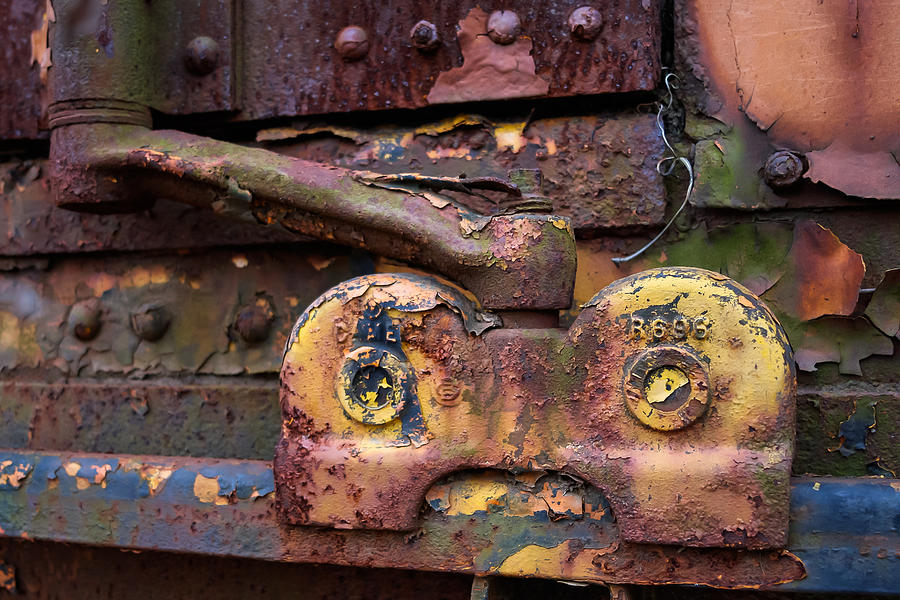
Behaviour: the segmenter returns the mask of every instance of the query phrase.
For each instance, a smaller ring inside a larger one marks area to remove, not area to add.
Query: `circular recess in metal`
[[[398,418],[404,406],[410,379],[410,369],[402,359],[388,350],[369,346],[363,346],[353,350],[346,356],[339,377],[337,388],[338,399],[346,413],[352,418],[364,424],[381,425]]]
[[[671,431],[686,427],[694,422],[705,412],[711,398],[708,369],[689,349],[675,346],[661,346],[646,350],[627,363],[624,384],[625,403],[634,416],[646,426],[661,431]]]

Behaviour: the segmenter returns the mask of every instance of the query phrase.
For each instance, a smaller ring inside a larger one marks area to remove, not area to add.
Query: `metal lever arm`
[[[92,117],[111,120],[118,117],[110,107],[73,108],[64,105],[55,111],[51,147],[57,202],[63,207],[100,212],[141,209],[160,196],[198,206],[212,207],[218,214],[284,228],[299,235],[367,249],[380,255],[419,265],[439,272],[472,291],[487,309],[556,309],[569,307],[574,283],[575,258],[574,237],[567,220],[557,216],[528,213],[484,217],[452,204],[431,203],[427,195],[369,184],[356,172],[176,131],[157,131],[128,123],[84,122]]]

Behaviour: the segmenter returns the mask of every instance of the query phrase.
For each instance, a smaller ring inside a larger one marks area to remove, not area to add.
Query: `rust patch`
[[[830,231],[812,221],[799,221],[794,227],[793,242],[787,258],[788,263],[786,272],[776,284],[764,296],[767,301],[772,301],[783,311],[795,318],[804,321],[827,315],[850,315],[856,306],[861,282],[865,273],[865,267],[862,256],[845,245]]]
[[[828,362],[839,362],[839,372],[843,374],[862,375],[860,360],[873,355],[891,356],[894,351],[893,342],[863,317],[823,317],[797,327],[793,333],[792,343],[795,358],[800,369],[806,371],[815,371],[817,363]]]
[[[852,196],[879,199],[900,199],[900,164],[897,157],[900,152],[900,142],[897,152],[874,152],[854,150],[843,142],[836,142],[821,150],[806,153],[806,157],[809,162],[809,169],[804,176],[813,182],[819,182]]]
[[[895,81],[900,62],[897,53],[889,51],[896,43],[896,32],[900,26],[899,1],[826,3],[815,0],[769,0],[751,3],[722,2],[718,0],[680,0],[676,12],[697,38],[684,43],[699,47],[699,57],[688,58],[689,65],[723,103],[717,116],[727,123],[749,117],[766,133],[773,145],[803,151],[819,150],[811,159],[810,176],[848,194],[866,197],[900,198],[900,171],[896,163],[900,142],[896,107],[900,104],[900,86],[887,83]]]
[[[549,83],[535,74],[535,64],[531,54],[533,40],[521,35],[509,45],[496,44],[487,34],[488,13],[476,6],[460,21],[457,34],[464,65],[440,73],[427,96],[427,101],[432,104],[542,96],[549,92]]]
[[[18,489],[31,472],[33,467],[30,463],[26,463],[9,460],[4,460],[0,462],[0,490],[14,489]]]

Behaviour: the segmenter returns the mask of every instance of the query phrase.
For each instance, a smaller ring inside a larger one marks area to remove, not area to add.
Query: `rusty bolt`
[[[341,30],[337,35],[335,39],[334,46],[342,58],[347,61],[355,61],[364,57],[369,52],[369,41],[367,32],[361,27],[354,25],[350,25]]]
[[[798,182],[806,169],[802,155],[796,153],[791,151],[782,150],[776,152],[769,156],[765,164],[764,171],[764,177],[767,184],[774,189],[781,189],[789,187]]]
[[[200,36],[191,40],[186,49],[185,60],[188,70],[197,75],[206,75],[214,71],[217,65],[219,56],[219,50],[217,42],[210,37]]]
[[[432,52],[440,46],[441,42],[439,33],[436,26],[432,23],[425,20],[421,20],[413,26],[410,32],[410,38],[412,45],[422,52]]]
[[[101,329],[100,308],[99,303],[96,299],[92,299],[79,302],[73,305],[70,311],[69,320],[72,334],[81,341],[88,341],[95,338]]]
[[[234,328],[243,340],[249,344],[255,344],[264,341],[269,335],[272,323],[275,318],[274,311],[269,301],[264,298],[257,298],[253,304],[243,306],[238,312],[234,321]]]
[[[130,315],[131,327],[137,336],[147,341],[157,341],[164,335],[168,328],[171,320],[171,316],[166,308],[157,304],[148,304],[141,307]]]
[[[490,14],[487,25],[487,33],[491,40],[498,44],[505,45],[511,44],[515,41],[521,30],[521,23],[519,17],[515,12],[506,10],[497,10]]]
[[[598,36],[601,30],[603,23],[602,15],[598,10],[590,6],[583,6],[574,10],[568,19],[568,23],[572,36],[582,41],[592,41]]]
[[[504,213],[548,212],[552,210],[552,202],[542,193],[542,173],[540,169],[532,169],[516,168],[508,171],[508,179],[517,186],[521,193],[521,197],[515,197],[506,201],[501,201],[500,205]]]

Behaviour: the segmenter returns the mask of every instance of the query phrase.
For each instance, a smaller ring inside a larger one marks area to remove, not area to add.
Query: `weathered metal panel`
[[[273,479],[270,463],[204,459],[6,452],[2,457],[2,484],[0,488],[0,522],[4,535],[141,549],[154,549],[292,562],[306,562],[504,575],[534,574],[532,566],[540,563],[539,577],[598,582],[660,583],[665,582],[698,583],[725,588],[778,583],[803,577],[803,563],[786,552],[688,548],[624,543],[616,538],[618,529],[601,496],[564,476],[536,481],[494,472],[447,481],[424,510],[420,529],[412,533],[333,530],[279,526],[272,503]],[[563,506],[577,506],[579,514],[567,514]],[[550,499],[561,513],[550,512],[546,499]]]
[[[462,79],[451,85],[460,97],[443,93],[437,102],[539,96],[563,96],[654,89],[660,69],[660,12],[658,0],[615,0],[596,6],[602,13],[603,27],[597,39],[585,42],[573,38],[568,23],[571,12],[584,3],[577,1],[520,0],[512,3],[492,0],[476,3],[458,0],[317,3],[282,0],[245,3],[243,18],[243,91],[241,119],[348,111],[422,107],[436,100],[432,94],[442,73],[471,64],[498,63],[481,79]],[[474,9],[484,15],[498,9],[514,10],[520,18],[523,35],[510,46],[489,43],[484,29],[471,32],[477,46],[469,57],[461,53],[457,38],[458,25]],[[336,34],[351,24],[367,29],[369,51],[360,60],[345,62],[334,47]],[[410,29],[423,18],[435,25],[443,42],[435,52],[422,54],[410,41]],[[511,70],[518,78],[506,78]],[[533,57],[534,67],[526,66]]]
[[[826,591],[834,593],[864,593],[896,595],[900,589],[900,485],[895,480],[876,478],[801,478],[793,480],[789,549],[802,560],[807,570],[807,579],[789,583],[779,589],[794,591]]]
[[[350,600],[469,600],[472,576],[458,574],[322,565],[291,564],[193,554],[157,552],[144,550],[138,552],[108,548],[26,540],[0,539],[0,578],[4,567],[14,570],[14,597],[32,600],[85,600],[135,598],[164,598],[168,600],[195,600],[199,598],[214,598],[218,600],[245,600],[250,597],[265,600],[300,598],[304,600],[332,600],[339,598]],[[563,584],[546,581],[544,585],[565,591]]]
[[[517,168],[540,168],[543,181],[542,192],[551,200],[553,213],[569,217],[577,234],[587,235],[593,232],[660,225],[665,222],[665,189],[656,165],[663,155],[664,145],[654,117],[648,114],[621,114],[606,110],[597,114],[544,118],[522,113],[517,117],[496,110],[460,115],[439,121],[361,127],[350,124],[306,123],[263,129],[257,133],[257,141],[267,149],[309,160],[384,173],[402,173],[414,170],[423,174],[454,177],[497,176]],[[458,200],[487,215],[498,210],[497,203],[475,196],[460,196]]]
[[[45,159],[0,163],[0,256],[20,256],[107,251],[139,251],[231,245],[236,246],[275,243],[296,242],[297,236],[286,232],[234,220],[220,219],[211,211],[163,200],[158,200],[152,209],[141,213],[100,215],[77,213],[56,207],[49,180],[49,164]]]
[[[281,423],[275,381],[223,380],[193,384],[170,380],[159,382],[94,380],[83,379],[69,383],[7,381],[0,384],[0,447],[83,452],[172,455],[270,460],[279,436]]]
[[[100,374],[139,375],[177,372],[206,374],[275,373],[280,367],[282,348],[295,319],[319,293],[347,277],[372,271],[370,258],[321,248],[322,254],[303,253],[299,248],[226,250],[156,256],[96,255],[34,263],[25,262],[22,269],[8,272],[0,280],[0,323],[5,334],[0,341],[0,371],[11,372],[36,369],[85,377]],[[289,277],[280,267],[291,264]]]
[[[43,100],[42,66],[48,65],[49,53],[47,49],[47,0],[0,0],[0,59],[2,63],[2,76],[0,80],[0,139],[35,139],[46,135],[41,132],[41,123]]]
[[[794,480],[789,550],[801,559],[789,554],[635,546],[616,542],[616,522],[603,511],[603,501],[577,485],[547,482],[543,485],[488,475],[449,481],[431,495],[422,525],[415,535],[285,528],[277,525],[272,506],[273,479],[268,463],[97,455],[62,455],[6,452],[3,456],[0,521],[6,536],[218,555],[260,558],[265,560],[381,566],[488,574],[515,574],[518,568],[517,551],[540,545],[521,557],[523,568],[543,555],[541,576],[610,583],[624,579],[648,583],[658,577],[729,588],[737,582],[753,580],[772,588],[827,592],[867,589],[874,593],[893,593],[900,583],[897,565],[900,536],[895,518],[900,494],[891,480],[869,479],[806,478]],[[781,588],[782,579],[801,577],[804,568],[809,577]],[[580,516],[567,513],[567,506],[589,511]]]

